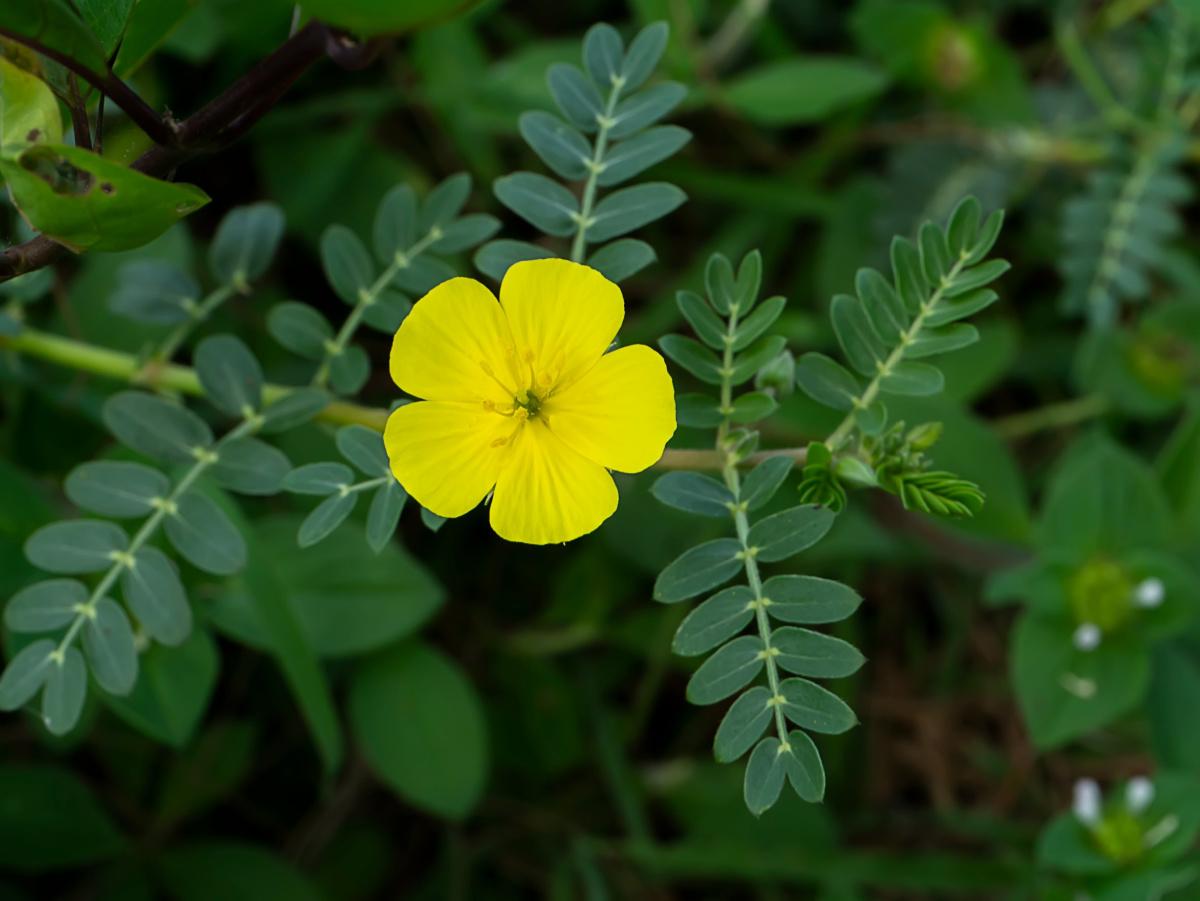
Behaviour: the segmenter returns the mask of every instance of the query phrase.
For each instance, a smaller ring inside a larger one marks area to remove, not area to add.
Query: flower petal
[[[512,356],[513,340],[501,306],[486,287],[473,279],[453,278],[435,287],[416,303],[397,331],[391,351],[390,368],[392,378],[403,391],[424,400],[478,402],[485,399],[510,406],[517,390],[525,386],[517,385],[509,366]]]
[[[384,441],[393,474],[408,493],[427,509],[446,518],[461,516],[478,505],[495,483],[509,451],[507,445],[493,446],[493,442],[509,437],[517,426],[513,420],[485,410],[480,403],[413,402],[397,409],[388,418],[384,433]]]
[[[522,427],[515,438],[497,482],[490,509],[490,522],[496,533],[507,540],[532,544],[546,544],[570,541],[594,530],[616,510],[618,498],[616,487],[606,469],[571,449],[543,424],[535,420]]]
[[[660,460],[666,443],[676,431],[676,420],[673,384],[661,355],[645,345],[631,345],[606,354],[594,367],[573,384],[547,401],[544,412],[554,433],[576,451],[608,468],[626,472],[640,472]]]
[[[561,259],[542,259],[515,263],[508,269],[501,286],[500,297],[520,360],[530,363],[541,384],[562,388],[584,374],[596,363],[615,337],[623,320],[624,304],[620,289],[593,268]],[[529,373],[524,371],[522,387],[529,387]]]

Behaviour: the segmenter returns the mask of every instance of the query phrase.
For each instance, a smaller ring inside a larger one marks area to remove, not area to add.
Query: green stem
[[[1103,395],[1093,394],[1001,418],[992,423],[992,427],[1001,437],[1011,440],[1025,437],[1040,431],[1074,425],[1102,415],[1109,410],[1109,402]]]
[[[179,500],[205,471],[218,461],[220,449],[226,443],[253,433],[260,424],[260,418],[256,416],[243,422],[220,439],[212,448],[195,448],[196,461],[184,474],[167,497],[155,499],[155,511],[147,518],[126,549],[113,555],[114,562],[94,588],[86,602],[78,608],[77,614],[52,655],[58,665],[62,665],[66,651],[86,622],[94,618],[98,601],[105,596],[125,568],[134,566],[134,556],[154,534],[166,516],[174,514]]]
[[[576,218],[577,226],[572,245],[570,259],[575,262],[583,262],[586,250],[586,233],[592,222],[591,217],[595,202],[598,177],[604,167],[603,161],[608,141],[608,132],[613,123],[612,119],[620,94],[625,82],[623,76],[614,76],[603,114],[598,120],[598,128],[591,159],[587,163],[588,174],[585,184],[579,213]]]
[[[189,318],[180,324],[167,336],[159,347],[152,355],[147,367],[167,362],[172,359],[179,348],[195,328],[204,321],[223,303],[234,294],[246,286],[221,285],[189,310]]]
[[[749,544],[749,524],[746,505],[741,498],[738,467],[740,459],[736,449],[729,446],[728,438],[731,421],[727,418],[732,407],[732,395],[733,347],[738,320],[738,309],[735,303],[731,309],[724,340],[725,344],[721,368],[720,409],[726,417],[717,431],[717,451],[724,456],[722,475],[726,486],[733,498],[731,510],[747,581],[753,594],[751,604],[755,611],[757,630],[763,645],[762,654],[765,664],[779,740],[785,748],[788,744],[788,732],[779,690],[780,679],[771,644],[771,630],[766,608],[769,601],[763,596],[762,583],[756,557],[758,550]]]
[[[879,365],[877,372],[862,394],[854,400],[852,409],[824,443],[832,451],[836,451],[854,429],[856,411],[868,408],[878,395],[883,381],[902,360],[907,349],[919,335],[929,314],[939,305],[946,289],[952,284],[964,267],[967,256],[964,252],[947,273],[942,278],[936,290],[924,301],[909,327],[901,336],[899,343],[884,362]]]
[[[168,363],[146,366],[134,355],[104,348],[26,327],[18,335],[0,338],[0,349],[11,351],[77,370],[124,382],[173,393],[204,397],[204,391],[193,368]],[[317,419],[339,425],[360,424],[382,431],[389,411],[341,401],[332,401],[318,414]],[[295,387],[268,383],[263,390],[264,404],[268,405],[295,391]]]
[[[1081,86],[1108,122],[1117,127],[1139,128],[1142,124],[1138,117],[1118,101],[1105,80],[1088,55],[1084,47],[1076,24],[1068,19],[1061,19],[1055,29],[1055,38],[1060,52]]]
[[[368,308],[377,302],[383,290],[391,284],[400,271],[405,269],[431,245],[443,237],[441,227],[435,226],[423,237],[406,250],[397,252],[395,258],[371,286],[361,291],[359,299],[334,339],[326,345],[324,356],[311,382],[313,387],[324,387],[328,381],[333,360],[343,352],[359,326]]]

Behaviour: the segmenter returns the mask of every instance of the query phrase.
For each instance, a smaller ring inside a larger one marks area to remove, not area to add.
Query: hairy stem
[[[586,250],[586,233],[591,224],[591,217],[595,202],[599,174],[603,169],[603,162],[608,140],[608,132],[612,125],[612,117],[625,82],[622,76],[614,76],[603,114],[598,120],[598,130],[593,146],[593,155],[587,164],[588,174],[584,187],[575,235],[572,244],[570,259],[575,262],[583,262]]]
[[[1025,437],[1040,431],[1071,426],[1101,416],[1109,410],[1108,398],[1097,393],[1015,414],[993,421],[992,426],[1001,437],[1011,440]]]
[[[724,349],[721,368],[720,407],[726,417],[718,429],[716,443],[717,452],[723,456],[722,475],[726,486],[733,498],[731,512],[741,549],[740,554],[748,584],[753,594],[752,605],[755,611],[756,625],[763,647],[761,654],[764,659],[779,740],[784,747],[788,746],[787,728],[780,699],[778,669],[770,643],[771,631],[756,555],[758,550],[749,544],[750,529],[746,506],[741,497],[738,467],[740,461],[738,452],[729,442],[730,421],[727,414],[732,408],[732,384],[730,375],[733,371],[734,345],[739,312],[736,302],[731,309],[724,338]]]
[[[333,360],[343,352],[356,331],[367,309],[377,301],[383,290],[391,284],[399,272],[406,268],[430,246],[442,237],[442,230],[435,226],[431,231],[407,249],[396,254],[395,258],[370,287],[361,292],[359,299],[336,336],[326,347],[324,356],[312,380],[313,387],[324,387],[329,378]]]

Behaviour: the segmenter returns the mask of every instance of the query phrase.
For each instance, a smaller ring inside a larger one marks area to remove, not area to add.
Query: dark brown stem
[[[174,132],[169,121],[158,114],[127,84],[110,71],[99,73],[83,65],[69,56],[25,35],[0,28],[0,34],[35,51],[40,54],[59,63],[109,97],[156,143],[171,143],[174,139]]]
[[[216,98],[186,119],[170,127],[169,135],[135,161],[131,168],[156,177],[168,177],[184,160],[220,149],[240,137],[277,103],[282,96],[310,66],[325,55],[332,42],[342,40],[319,22],[310,22]],[[49,265],[62,255],[64,248],[48,238],[40,236],[23,244],[12,247],[0,254],[0,282]],[[128,112],[121,100],[103,87],[112,99]],[[61,55],[46,54],[66,63]],[[72,69],[83,77],[88,77],[76,67]]]
[[[68,106],[71,118],[76,146],[86,149],[92,149],[92,141],[88,115],[85,104],[78,88],[78,77],[72,72],[68,79],[69,89],[69,101]]]

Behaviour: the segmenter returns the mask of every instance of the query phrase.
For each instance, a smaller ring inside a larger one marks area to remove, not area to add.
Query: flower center
[[[1119,563],[1103,558],[1096,558],[1089,561],[1072,575],[1068,588],[1069,603],[1078,624],[1094,624],[1101,632],[1110,633],[1123,625],[1134,615],[1136,608],[1134,601],[1134,583],[1127,571]]]
[[[530,419],[537,417],[542,408],[542,400],[530,390],[526,390],[524,400],[514,397],[514,403],[516,407],[524,410]]]

